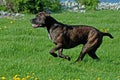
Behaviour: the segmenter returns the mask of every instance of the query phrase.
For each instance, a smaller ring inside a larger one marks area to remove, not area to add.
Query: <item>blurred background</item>
[[[4,11],[19,13],[36,13],[40,11],[48,11],[52,13],[57,12],[61,12],[65,10],[76,12],[85,12],[91,10],[109,10],[107,9],[114,10],[120,10],[120,0],[0,0],[0,12],[1,10]]]

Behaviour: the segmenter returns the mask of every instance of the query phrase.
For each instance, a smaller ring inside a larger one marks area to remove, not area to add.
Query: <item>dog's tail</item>
[[[109,36],[112,40],[114,37],[109,33],[102,32],[103,36]]]

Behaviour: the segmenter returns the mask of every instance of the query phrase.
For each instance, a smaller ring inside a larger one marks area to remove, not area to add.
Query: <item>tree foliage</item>
[[[23,12],[27,13],[25,12],[30,13],[36,13],[40,11],[49,10],[53,11],[54,12],[60,11],[61,9],[60,0],[6,0],[6,2],[5,9],[13,12]]]
[[[75,0],[76,2],[82,4],[80,5],[85,5],[86,9],[89,10],[96,10],[97,5],[98,7],[99,0]]]

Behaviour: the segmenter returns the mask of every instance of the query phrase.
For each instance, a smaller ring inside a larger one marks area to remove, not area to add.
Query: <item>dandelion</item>
[[[19,76],[18,78],[14,78],[14,80],[20,80]]]
[[[108,27],[107,30],[106,28],[104,32],[108,32],[109,31]]]
[[[9,22],[12,24],[15,22],[11,21]]]
[[[16,75],[12,78],[15,78],[19,75]]]
[[[6,78],[4,77],[0,78],[3,80],[6,80]]]
[[[35,73],[32,73],[32,76],[35,76]]]
[[[97,80],[101,80],[100,76],[99,78],[98,76]]]
[[[35,73],[32,73],[31,78],[35,78]]]
[[[19,76],[21,75],[15,75],[13,78],[13,80],[20,80]]]
[[[105,29],[108,31],[109,31],[109,28]]]
[[[22,80],[28,80],[26,78],[22,78]]]
[[[29,72],[28,74],[27,72],[27,74],[26,78],[30,78],[31,77]]]
[[[28,74],[26,78],[30,78],[30,74],[29,76]]]

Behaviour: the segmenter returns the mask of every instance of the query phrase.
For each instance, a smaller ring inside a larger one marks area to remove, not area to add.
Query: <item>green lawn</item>
[[[70,64],[72,63],[76,60],[81,50],[82,45],[76,47],[71,49],[64,50],[63,53],[70,56],[72,61],[68,61],[60,58],[55,58],[50,55],[49,52],[50,49],[53,48],[54,44],[49,40],[47,32],[44,28],[38,28],[36,29],[32,28],[31,24],[29,20],[35,16],[33,15],[25,15],[25,17],[16,19],[17,20],[6,18],[1,18],[0,21],[0,80],[3,78],[6,78],[6,80],[13,80],[13,78],[17,80],[23,79],[27,78],[27,80],[120,80],[120,28],[120,11],[92,11],[94,12],[79,13],[67,12],[52,14],[53,17],[59,21],[66,24],[80,24],[89,25],[93,26],[102,31],[105,31],[110,33],[114,36],[113,40],[108,37],[104,37],[103,43],[97,51],[97,55],[99,56],[101,60],[99,61],[95,61],[92,59],[87,55],[85,57],[83,61],[79,63],[74,64]]]

